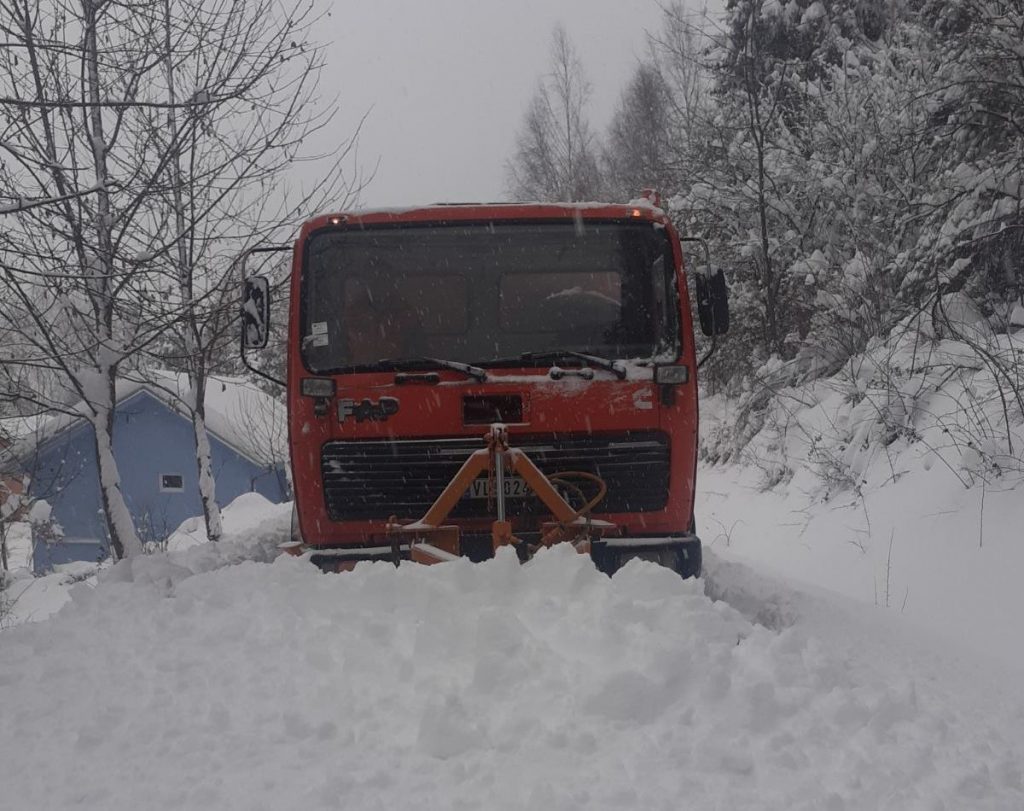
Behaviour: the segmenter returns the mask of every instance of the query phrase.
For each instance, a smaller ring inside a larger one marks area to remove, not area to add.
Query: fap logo
[[[341,399],[338,403],[338,421],[344,424],[349,417],[353,417],[356,422],[373,421],[386,421],[391,416],[399,411],[399,399],[391,397],[382,397],[376,402],[369,399],[364,399],[358,402],[352,399]]]

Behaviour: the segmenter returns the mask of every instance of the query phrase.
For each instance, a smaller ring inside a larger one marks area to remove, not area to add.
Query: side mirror
[[[695,274],[695,281],[698,312],[701,329],[704,335],[708,336],[721,335],[727,333],[729,325],[728,291],[723,271],[720,269],[711,275]]]
[[[260,276],[254,276],[245,280],[243,284],[241,307],[241,337],[243,349],[264,349],[268,343],[270,316],[270,294],[268,278]]]

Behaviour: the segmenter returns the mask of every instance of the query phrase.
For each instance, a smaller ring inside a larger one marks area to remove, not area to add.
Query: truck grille
[[[482,439],[470,438],[386,441],[339,441],[326,443],[322,449],[322,474],[326,508],[332,521],[384,519],[392,515],[405,519],[417,519],[423,515],[470,454],[482,447]],[[647,431],[607,435],[550,435],[542,437],[512,437],[512,445],[525,451],[540,470],[549,475],[560,471],[581,470],[600,475],[608,485],[608,493],[596,510],[601,513],[661,511],[667,503],[669,476],[669,443],[665,433]],[[455,519],[489,516],[487,499],[472,499],[463,496],[450,515]],[[535,515],[548,513],[536,496],[508,500],[510,515]],[[585,493],[593,493],[593,487],[581,481]]]

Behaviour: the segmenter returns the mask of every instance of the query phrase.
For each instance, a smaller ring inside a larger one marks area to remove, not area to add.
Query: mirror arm
[[[258,247],[246,249],[236,260],[239,266],[240,278],[244,286],[246,279],[246,266],[248,258],[253,254],[260,253],[274,253],[288,251],[293,248],[289,245],[282,245],[278,246]],[[247,355],[245,342],[241,340],[240,345],[241,357],[244,364],[250,371],[263,378],[284,388],[288,387],[286,382],[275,377],[252,365]]]
[[[697,367],[698,370],[710,359],[716,350],[717,342],[717,333],[713,333],[711,337],[710,345],[707,352],[698,360]]]
[[[711,267],[710,252],[707,241],[701,237],[680,237],[680,242],[696,242],[700,244],[703,250],[705,258],[705,263],[708,270],[710,271]]]

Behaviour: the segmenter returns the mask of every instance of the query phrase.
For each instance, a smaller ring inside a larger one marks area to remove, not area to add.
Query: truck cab
[[[288,330],[287,395],[297,541],[324,568],[346,568],[353,560],[404,557],[409,545],[397,542],[395,528],[415,528],[495,425],[500,427],[505,445],[523,453],[574,509],[590,502],[601,487],[604,495],[585,511],[596,562],[611,571],[630,556],[672,553],[682,575],[700,573],[700,547],[693,514],[697,450],[697,362],[690,305],[679,237],[665,213],[646,201],[628,205],[452,205],[323,215],[305,223],[293,248]],[[551,525],[551,508],[525,477],[510,468],[498,477],[491,469],[460,484],[463,490],[448,499],[445,525],[458,534],[457,553],[478,560],[494,554],[492,523],[496,500],[521,553]]]

